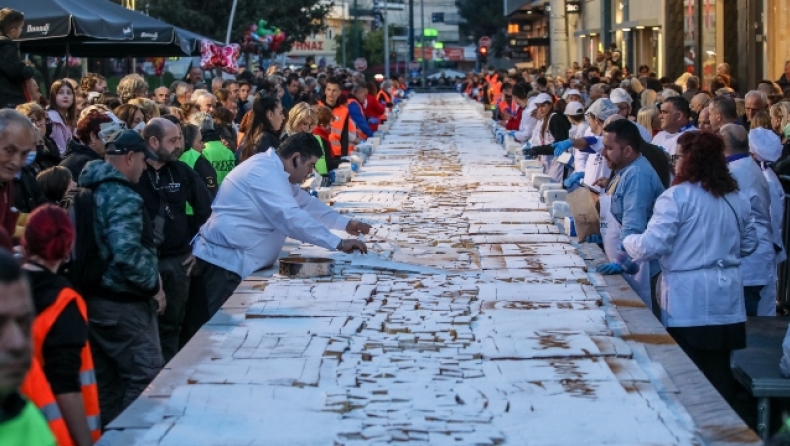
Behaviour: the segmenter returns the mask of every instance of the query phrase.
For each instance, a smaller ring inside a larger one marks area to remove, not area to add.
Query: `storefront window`
[[[684,0],[684,65],[687,71],[693,71],[696,63],[697,53],[696,55],[697,37],[695,6],[695,0]]]
[[[699,0],[703,3],[701,4],[702,26],[702,52],[700,55],[702,62],[702,68],[703,72],[701,76],[704,85],[708,85],[709,83],[716,74],[716,66],[723,59],[722,55],[718,54],[717,47],[716,20],[716,0]]]

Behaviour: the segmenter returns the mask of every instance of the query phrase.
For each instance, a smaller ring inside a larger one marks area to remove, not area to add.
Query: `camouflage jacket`
[[[159,289],[158,261],[153,241],[153,230],[144,210],[142,198],[132,189],[125,176],[111,165],[102,160],[96,160],[88,163],[80,175],[79,182],[80,187],[95,187],[93,196],[96,204],[94,215],[94,227],[97,243],[103,260],[108,263],[107,269],[102,278],[102,286],[113,292],[113,296],[106,297],[121,300],[139,300],[154,296]]]

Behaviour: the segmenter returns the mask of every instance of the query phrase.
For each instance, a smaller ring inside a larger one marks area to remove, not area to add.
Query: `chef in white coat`
[[[610,262],[598,268],[598,272],[609,275],[627,272],[623,276],[648,308],[654,309],[658,318],[657,304],[652,304],[655,300],[655,281],[660,271],[657,260],[637,262],[632,272],[627,266],[632,262],[620,247],[624,238],[630,235],[643,233],[653,213],[653,207],[656,200],[665,190],[650,162],[640,152],[643,139],[637,127],[631,122],[621,117],[605,126],[603,130],[603,154],[608,166],[615,174],[600,197],[601,220],[606,222],[606,229],[603,233],[604,250]]]
[[[212,205],[212,214],[193,241],[193,253],[198,259],[200,285],[205,289],[209,315],[213,315],[232,294],[240,282],[254,271],[270,266],[278,259],[287,237],[326,248],[350,253],[356,250],[367,253],[366,244],[355,239],[342,239],[329,229],[342,230],[353,236],[369,233],[370,225],[346,218],[299,187],[314,171],[315,164],[322,155],[322,150],[315,137],[308,133],[298,133],[286,140],[278,148],[257,154],[237,166],[224,180]]]
[[[741,266],[747,316],[758,316],[761,306],[766,313],[775,314],[775,304],[768,289],[776,286],[776,275],[773,271],[775,263],[775,254],[771,221],[770,205],[771,199],[768,184],[758,164],[749,154],[748,134],[740,124],[726,124],[718,130],[724,142],[724,151],[730,172],[737,182],[740,190],[749,200],[758,242],[758,246],[754,253],[743,259]]]
[[[785,209],[784,203],[785,194],[781,184],[772,166],[782,154],[783,146],[778,136],[771,130],[763,128],[756,128],[749,131],[749,146],[752,157],[758,162],[769,188],[770,196],[770,213],[772,234],[776,266],[786,260],[787,256],[782,237],[782,225]],[[775,316],[775,303],[777,290],[775,286],[768,286],[763,289],[758,309],[758,316]],[[776,280],[777,267],[770,270],[774,275],[772,282]]]
[[[659,302],[662,322],[672,336],[722,395],[730,401],[734,393],[729,361],[731,350],[745,347],[745,313],[740,264],[742,258],[755,250],[757,242],[748,199],[738,191],[738,184],[728,171],[720,138],[710,133],[693,131],[680,136],[673,161],[676,175],[675,185],[664,192],[655,203],[653,215],[644,233],[625,236],[623,245],[628,255],[636,261],[658,260],[662,270]]]

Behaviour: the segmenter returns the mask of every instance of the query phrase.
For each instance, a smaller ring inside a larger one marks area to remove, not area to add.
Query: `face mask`
[[[142,132],[145,127],[146,123],[142,121],[136,125],[132,130],[133,130],[139,133],[143,133]]]
[[[36,150],[31,150],[27,156],[25,163],[25,166],[29,166],[30,165],[35,161],[37,154]]]

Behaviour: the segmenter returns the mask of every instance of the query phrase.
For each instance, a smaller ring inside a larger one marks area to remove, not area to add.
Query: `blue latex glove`
[[[572,174],[565,180],[564,179],[563,186],[567,189],[568,189],[575,185],[579,183],[580,180],[584,177],[584,173],[582,172],[576,172]]]
[[[597,268],[597,272],[607,275],[612,275],[621,274],[623,271],[622,267],[619,264],[611,262],[613,263],[608,263],[601,266]]]
[[[565,140],[563,141],[555,142],[550,145],[556,150],[554,150],[554,154],[555,156],[559,156],[571,147],[573,144],[571,140]]]
[[[368,119],[368,123],[371,124],[376,125],[374,124],[379,124],[379,119],[374,117],[372,117]]]
[[[599,244],[603,243],[603,241],[601,235],[597,234],[591,234],[585,239],[586,243],[594,243]]]
[[[512,138],[515,139],[515,135],[516,131],[514,130],[510,130],[512,131],[508,131],[507,134],[508,135]]]
[[[514,114],[510,107],[507,107],[505,110],[505,112],[511,115],[513,115]]]

